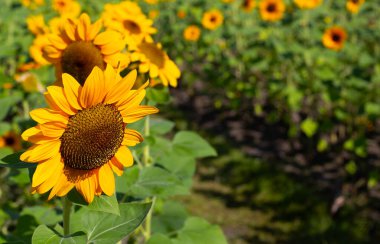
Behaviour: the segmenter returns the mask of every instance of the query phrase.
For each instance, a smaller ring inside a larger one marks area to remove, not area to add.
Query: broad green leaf
[[[20,156],[23,152],[19,152],[3,156],[3,153],[1,153],[1,148],[0,151],[0,167],[19,168],[35,168],[37,164],[33,163],[27,163],[21,162],[19,158]],[[12,150],[10,149],[9,148],[7,152],[12,153]]]
[[[177,176],[187,187],[191,187],[192,179],[193,176],[195,171],[196,166],[196,162],[194,158],[193,157],[185,156],[182,155],[175,150],[173,150],[173,151],[166,155],[157,159],[157,163],[161,165],[171,172],[173,174]]]
[[[199,158],[211,156],[216,156],[217,154],[214,148],[206,141],[197,134],[193,132],[189,131],[179,131],[175,136],[173,140],[173,148],[175,149],[182,150],[194,156],[192,157]]]
[[[52,225],[53,225],[57,223],[62,220],[62,216],[58,214],[54,208],[49,206],[33,206],[29,207],[25,207],[20,214],[23,215],[30,215],[34,217],[37,221],[39,224]]]
[[[184,206],[179,202],[163,200],[165,201],[161,211],[153,218],[152,222],[152,226],[153,232],[158,233],[171,233],[180,229],[184,226],[185,221],[188,216],[188,214]]]
[[[174,122],[167,120],[159,118],[153,118],[152,117],[150,125],[151,123],[150,131],[151,129],[151,134],[156,135],[163,135],[171,131],[173,128],[175,124]]]
[[[226,239],[220,227],[216,225],[209,224],[206,220],[196,217],[191,217],[186,220],[183,230],[182,228],[178,233],[178,237],[175,239],[173,239],[173,244],[208,244],[212,243],[219,244],[227,244]]]
[[[56,231],[52,229],[51,229],[45,225],[41,225],[36,228],[36,229],[33,234],[32,239],[32,243],[35,244],[54,244],[58,243],[63,244],[81,244],[86,243],[86,235],[82,232],[75,233],[67,237],[64,237],[61,235]]]
[[[305,133],[307,137],[312,137],[316,132],[318,128],[318,123],[313,120],[314,119],[308,118],[301,123],[301,130]]]
[[[134,231],[142,222],[149,211],[152,203],[123,203],[119,205],[120,211],[120,216],[91,210],[86,207],[84,207],[72,215],[72,231],[75,232],[84,231],[87,236],[87,243],[116,243]]]
[[[173,243],[171,239],[167,236],[159,233],[158,234],[154,234],[146,243],[147,244],[171,244]]]
[[[22,97],[21,94],[14,94],[14,95],[1,98],[0,99],[1,108],[0,111],[0,121],[4,119],[8,112],[11,106],[12,106],[18,102],[21,101]]]
[[[119,215],[120,215],[119,207],[118,202],[116,198],[116,194],[115,194],[111,196],[102,195],[98,196],[95,196],[93,202],[89,205],[83,198],[76,190],[72,190],[68,195],[69,200],[73,202],[75,204],[85,206],[90,210],[98,211],[103,212]]]

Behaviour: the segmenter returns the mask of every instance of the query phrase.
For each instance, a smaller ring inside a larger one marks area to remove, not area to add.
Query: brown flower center
[[[135,34],[139,34],[141,33],[141,29],[137,23],[133,21],[129,20],[124,20],[123,22],[124,28],[128,30],[130,33]]]
[[[165,53],[161,50],[155,45],[151,43],[142,43],[138,46],[140,50],[150,61],[150,62],[154,64],[160,68],[163,68],[165,63]]]
[[[269,12],[272,13],[272,12],[276,12],[277,8],[277,5],[275,3],[271,3],[269,4],[268,4],[266,9],[268,13]]]
[[[62,69],[62,73],[68,73],[71,75],[83,86],[88,76],[91,72],[94,67],[97,66],[103,70],[105,69],[105,64],[101,53],[99,49],[90,42],[79,41],[71,43],[63,52],[61,61]]]
[[[341,35],[340,35],[337,33],[333,33],[332,35],[332,39],[334,42],[338,42],[339,43],[342,39]]]
[[[98,104],[93,107],[80,111],[75,115],[70,118],[66,129],[61,138],[61,146],[60,151],[66,167],[82,170],[91,170],[99,167],[107,163],[115,154],[119,148],[122,142],[124,134],[124,125],[122,117],[119,111],[112,105]]]

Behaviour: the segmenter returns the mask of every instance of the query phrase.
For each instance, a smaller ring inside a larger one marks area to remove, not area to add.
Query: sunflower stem
[[[72,203],[67,197],[63,197],[65,198],[62,198],[63,204],[63,222],[64,236],[66,236],[70,234],[70,218]]]
[[[154,196],[152,199],[152,204],[150,210],[147,215],[145,223],[145,234],[144,232],[145,241],[148,241],[150,239],[151,235],[151,226],[153,211],[156,198]]]
[[[143,156],[143,160],[144,166],[148,166],[150,163],[150,149],[148,144],[146,144],[144,148]],[[148,115],[145,120],[145,127],[144,129],[146,139],[150,134],[150,119]]]

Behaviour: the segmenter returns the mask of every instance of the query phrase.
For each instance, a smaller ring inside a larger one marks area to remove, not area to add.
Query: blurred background
[[[178,198],[192,214],[204,217],[210,222],[221,226],[229,242],[234,244],[257,243],[374,243],[380,240],[380,103],[380,2],[359,0],[303,0],[174,0],[170,1],[147,0],[137,1],[159,31],[155,37],[182,72],[177,87],[155,94],[155,99],[165,101],[160,107],[161,116],[174,121],[177,129],[197,131],[217,149],[218,157],[199,160],[191,195]],[[50,8],[50,1],[3,0],[0,10],[0,78],[0,144],[2,155],[21,149],[20,132],[27,126],[22,123],[24,112],[43,103],[41,93],[45,86],[53,83],[55,78],[52,70],[40,65],[30,49],[34,44],[33,25],[26,23],[28,17],[42,13],[48,19],[55,14]],[[13,187],[0,178],[1,186],[0,203],[22,205],[29,197],[22,197],[22,189]],[[105,3],[117,3],[121,1],[102,1],[78,0],[84,11],[94,18],[99,16]],[[30,177],[25,173],[9,177],[15,185],[28,186]],[[0,225],[9,220],[9,215],[0,210]],[[0,173],[4,175],[9,172],[1,168]]]

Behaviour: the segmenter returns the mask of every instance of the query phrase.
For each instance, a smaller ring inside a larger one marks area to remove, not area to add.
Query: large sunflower
[[[347,36],[346,32],[343,28],[336,26],[335,26],[326,30],[323,35],[322,40],[324,46],[330,49],[338,51],[339,50],[343,48],[345,40],[346,40]]]
[[[104,24],[107,28],[112,30],[117,31],[125,35],[132,37],[136,43],[140,43],[144,40],[152,41],[151,35],[158,31],[153,26],[153,20],[149,19],[142,13],[140,8],[133,3],[128,1],[118,4],[108,4],[102,16],[104,20]]]
[[[82,14],[78,20],[72,19],[67,19],[63,25],[61,25],[60,31],[49,36],[50,44],[44,48],[44,55],[47,60],[56,66],[56,74],[59,81],[62,73],[68,73],[74,77],[82,86],[93,68],[97,66],[104,70],[107,62],[116,68],[120,64],[122,68],[129,64],[129,58],[119,52],[124,49],[125,43],[119,33],[112,31],[99,32],[102,26],[100,20],[92,24],[87,14]]]
[[[32,180],[32,193],[38,193],[42,194],[51,190],[48,199],[56,196],[64,196],[75,187],[88,203],[92,202],[94,195],[99,195],[103,192],[107,195],[113,195],[115,190],[114,173],[120,176],[123,172],[123,167],[130,167],[133,163],[133,157],[127,146],[134,146],[143,140],[141,135],[137,131],[127,128],[129,124],[158,111],[155,107],[139,105],[145,96],[145,84],[137,90],[132,90],[137,74],[136,70],[131,72],[122,79],[111,66],[107,65],[105,72],[98,67],[94,68],[82,87],[72,76],[66,73],[62,75],[63,87],[53,86],[48,87],[44,97],[51,108],[40,108],[30,112],[31,118],[39,124],[27,130],[22,135],[23,139],[35,144],[21,155],[20,159],[25,162],[37,163],[37,167]]]
[[[262,0],[259,5],[260,13],[262,19],[266,21],[276,21],[281,19],[282,18],[285,11],[285,5],[282,0]]]
[[[169,85],[173,87],[177,87],[177,80],[180,76],[180,70],[176,65],[162,49],[161,44],[157,44],[149,42],[143,42],[136,46],[136,50],[131,54],[131,61],[139,61],[139,73],[149,73],[149,78],[154,78],[158,77],[162,82],[165,87]]]
[[[323,1],[324,0],[294,0],[294,1],[299,8],[304,9],[311,9],[315,8],[320,5]]]

